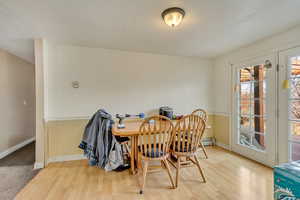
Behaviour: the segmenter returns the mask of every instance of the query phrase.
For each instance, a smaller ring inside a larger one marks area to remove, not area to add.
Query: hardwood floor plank
[[[58,200],[57,199],[78,200],[86,199],[91,200],[95,199],[99,200],[117,200],[122,199],[127,200],[166,200],[170,199],[174,200],[185,199],[195,200],[199,199],[212,200],[218,199],[227,200],[251,200],[255,199],[264,200],[273,200],[273,180],[272,169],[217,147],[207,147],[207,152],[210,159],[201,159],[201,151],[198,158],[206,178],[208,182],[204,183],[199,179],[199,171],[196,167],[182,168],[180,175],[180,183],[178,189],[170,189],[170,181],[167,173],[164,171],[148,174],[146,182],[147,186],[143,195],[138,194],[139,188],[136,175],[131,175],[129,171],[117,172],[107,172],[98,168],[89,166],[86,160],[75,161],[56,163],[52,163],[40,172],[16,197],[17,200],[40,199]],[[171,173],[175,177],[175,169],[171,166]]]

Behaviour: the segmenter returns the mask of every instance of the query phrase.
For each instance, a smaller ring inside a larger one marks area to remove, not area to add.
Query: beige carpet
[[[32,143],[20,149],[4,158],[0,160],[0,200],[9,200],[13,199],[20,190],[38,173],[38,170],[33,170],[33,167],[35,159],[35,143]]]

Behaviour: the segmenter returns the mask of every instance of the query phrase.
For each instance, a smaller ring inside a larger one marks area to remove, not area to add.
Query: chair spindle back
[[[144,120],[140,127],[139,142],[139,150],[142,154],[143,156],[150,157],[160,157],[168,154],[174,131],[174,127],[172,123],[168,118],[163,116],[157,115],[158,116],[153,116],[148,118]]]
[[[193,111],[192,114],[200,116],[206,123],[207,121],[207,117],[208,119],[206,111],[202,109],[197,109]]]
[[[205,130],[206,124],[205,122],[200,116],[191,114],[184,117],[180,120],[179,120],[175,126],[175,131],[174,138],[173,138],[171,150],[176,152],[193,153],[196,151],[202,138],[203,134]]]

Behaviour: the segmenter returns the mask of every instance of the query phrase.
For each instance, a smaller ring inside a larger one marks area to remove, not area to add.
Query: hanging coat
[[[93,116],[89,121],[85,128],[82,140],[78,148],[84,149],[84,154],[88,159],[90,165],[94,166],[98,166],[106,170],[106,171],[110,171],[115,169],[124,163],[123,159],[122,152],[121,144],[118,143],[115,138],[112,134],[111,129],[114,122],[112,119],[111,115],[104,110],[100,108]]]

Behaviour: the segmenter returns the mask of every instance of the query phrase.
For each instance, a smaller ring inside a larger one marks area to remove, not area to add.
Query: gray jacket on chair
[[[90,165],[94,166],[96,165],[100,167],[105,169],[106,171],[110,171],[115,169],[124,163],[123,159],[122,152],[121,144],[118,143],[115,138],[112,134],[111,129],[114,122],[113,121],[111,115],[104,110],[100,108],[93,116],[89,121],[85,128],[85,129],[82,141],[78,147],[84,150],[84,154],[88,159]]]

